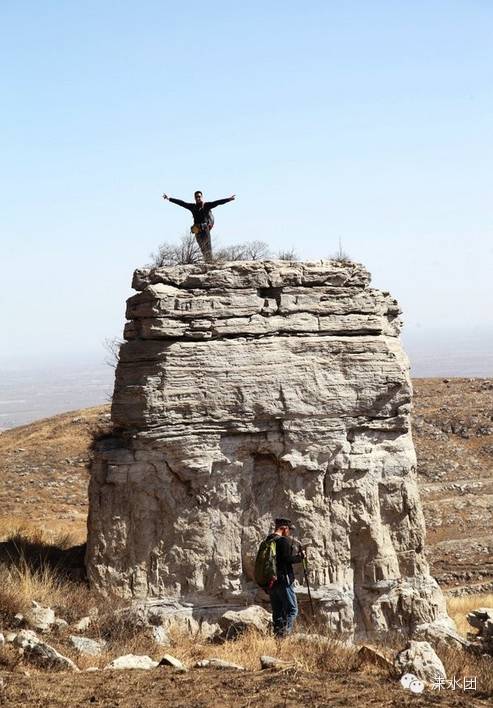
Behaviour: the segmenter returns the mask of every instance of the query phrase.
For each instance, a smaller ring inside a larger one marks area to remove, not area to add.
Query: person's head
[[[275,526],[274,533],[284,536],[290,536],[291,530],[295,528],[291,521],[288,519],[283,517],[281,518],[276,518],[274,525]]]
[[[202,204],[203,202],[203,195],[201,191],[200,190],[196,190],[198,191],[195,191],[194,196],[196,204]]]

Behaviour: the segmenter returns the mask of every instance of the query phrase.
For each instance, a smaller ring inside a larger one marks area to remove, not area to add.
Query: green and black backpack
[[[271,580],[277,576],[276,549],[276,536],[271,534],[261,542],[257,554],[255,564],[255,580],[260,587],[267,588]]]

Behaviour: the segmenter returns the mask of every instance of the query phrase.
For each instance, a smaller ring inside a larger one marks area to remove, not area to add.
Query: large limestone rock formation
[[[140,292],[128,300],[125,337],[116,374],[112,414],[118,433],[99,444],[92,470],[87,561],[89,576],[95,587],[138,598],[167,596],[197,607],[217,603],[248,603],[256,591],[251,575],[258,542],[270,530],[273,515],[289,515],[299,527],[299,536],[311,538],[310,573],[317,603],[330,627],[356,636],[398,629],[407,632],[445,616],[444,598],[429,572],[424,553],[424,524],[416,485],[416,463],[410,428],[411,387],[408,362],[399,342],[399,307],[389,294],[370,288],[370,276],[362,265],[330,261],[308,262],[256,261],[136,270],[132,286]]]

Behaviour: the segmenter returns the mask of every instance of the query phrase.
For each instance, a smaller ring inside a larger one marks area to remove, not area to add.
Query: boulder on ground
[[[59,632],[63,631],[64,630],[68,627],[68,622],[65,620],[61,618],[56,618],[53,624],[52,628]]]
[[[209,668],[228,669],[232,669],[238,671],[246,671],[246,668],[244,666],[240,665],[217,658],[206,659],[195,662],[194,666],[197,668]]]
[[[213,640],[221,635],[222,630],[220,625],[216,622],[208,622],[207,620],[203,620],[200,624],[200,635],[202,639],[209,640]]]
[[[411,640],[405,649],[398,653],[394,660],[394,666],[400,675],[408,673],[417,676],[418,678],[431,683],[435,682],[439,678],[446,678],[446,673],[442,662],[430,644],[425,641],[421,641]]]
[[[40,640],[32,630],[22,630],[15,636],[14,645],[22,649],[24,657],[28,660],[44,668],[65,671],[80,671],[72,660],[64,656],[51,646]]]
[[[469,635],[471,642],[471,646],[475,649],[484,653],[493,654],[493,608],[481,607],[467,614],[467,619],[470,625],[479,630],[476,635]]]
[[[55,620],[55,613],[51,608],[42,606],[37,602],[33,600],[31,608],[25,614],[24,619],[27,624],[35,630],[42,631],[49,631]]]
[[[469,624],[473,627],[479,630],[483,630],[484,624],[489,620],[493,620],[493,608],[481,607],[469,612],[466,617]]]
[[[15,646],[22,649],[26,646],[31,642],[40,642],[39,638],[33,630],[23,629],[16,633],[13,638],[12,641]]]
[[[450,618],[444,617],[434,622],[421,624],[416,626],[413,632],[413,638],[417,640],[428,641],[436,648],[448,646],[458,649],[466,649],[471,646],[471,642],[466,639],[458,633],[455,627],[455,623]]]
[[[240,634],[250,628],[254,628],[264,634],[268,631],[271,621],[271,614],[261,606],[257,605],[252,605],[242,610],[238,611],[230,610],[224,613],[219,619],[219,625],[226,636],[230,638]]]
[[[146,670],[156,668],[159,664],[159,662],[155,661],[146,655],[140,655],[128,654],[116,658],[104,667],[105,670],[116,669],[120,670],[125,669],[142,669]]]
[[[274,669],[278,670],[292,668],[294,665],[294,663],[285,661],[278,658],[266,655],[262,655],[260,658],[261,669]]]
[[[77,636],[78,635],[70,635],[69,640],[71,644],[80,654],[92,656],[100,656],[106,646],[106,642],[103,640],[97,640],[89,638]]]
[[[87,630],[91,623],[92,619],[90,616],[86,616],[82,618],[74,625],[74,630],[78,632],[83,632]]]
[[[186,667],[180,660],[169,654],[165,654],[159,662],[159,666],[169,666],[179,670],[180,671],[187,671]]]

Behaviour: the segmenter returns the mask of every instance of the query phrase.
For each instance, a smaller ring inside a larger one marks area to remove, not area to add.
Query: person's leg
[[[298,606],[295,591],[292,585],[286,587],[285,600],[286,631],[286,634],[291,634],[295,620],[298,614]]]
[[[278,583],[276,583],[269,592],[270,601],[271,603],[273,627],[275,636],[283,636],[285,629],[286,619],[285,621],[283,594],[282,589]]]
[[[201,250],[204,260],[206,263],[212,262],[212,248],[210,230],[206,228],[202,230],[197,235],[197,241]]]

